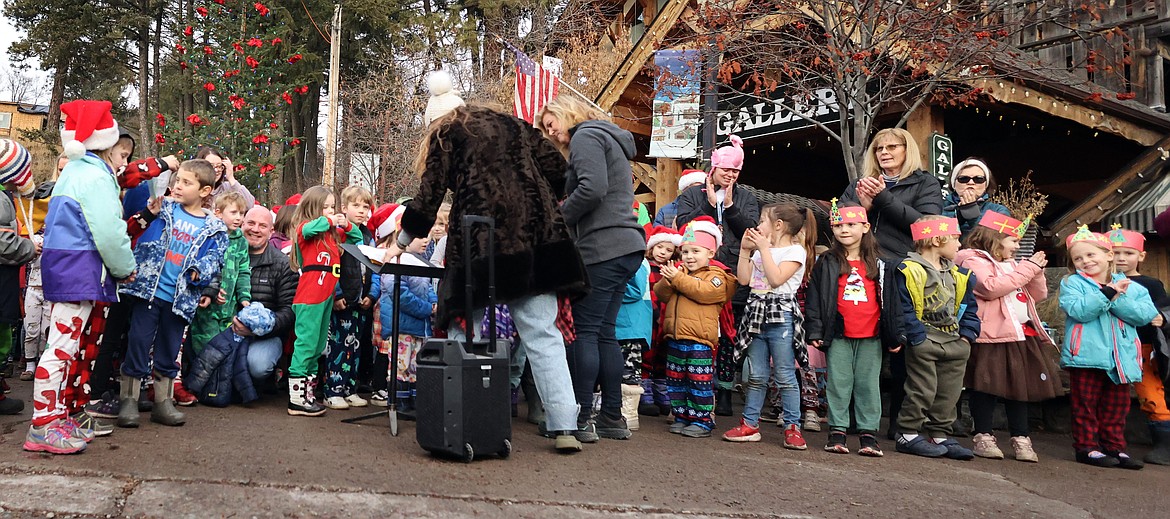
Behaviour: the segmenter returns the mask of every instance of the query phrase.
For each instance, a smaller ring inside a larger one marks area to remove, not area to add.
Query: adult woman
[[[923,170],[919,148],[908,131],[896,128],[879,130],[868,148],[861,173],[862,177],[855,183],[848,186],[840,197],[844,203],[858,203],[867,209],[872,230],[884,256],[896,259],[903,258],[914,248],[909,226],[923,215],[936,215],[941,213],[943,200],[939,182]]]
[[[427,129],[414,165],[421,177],[418,195],[409,202],[402,217],[398,245],[390,248],[391,258],[415,237],[428,235],[447,190],[453,191],[444,275],[439,285],[436,324],[448,327],[454,317],[465,314],[464,286],[473,283],[473,311],[478,317],[487,303],[487,280],[486,227],[472,228],[472,242],[463,243],[463,215],[484,215],[495,218],[497,302],[508,304],[517,330],[525,345],[546,416],[546,429],[557,432],[556,449],[563,452],[581,451],[581,443],[573,436],[578,408],[573,393],[562,333],[557,328],[557,293],[579,296],[588,289],[585,268],[556,205],[564,193],[566,162],[560,152],[532,126],[512,116],[483,107],[461,106],[437,118]],[[465,262],[472,263],[473,280],[465,279]]]
[[[910,225],[923,215],[941,213],[943,199],[939,182],[923,170],[920,152],[910,133],[901,128],[879,130],[871,142],[864,161],[861,179],[847,187],[841,198],[845,204],[858,202],[867,209],[873,233],[884,256],[900,262],[913,248],[913,240],[910,233]],[[905,398],[904,384],[906,377],[904,353],[900,351],[890,356],[891,380],[889,416],[893,425]],[[892,440],[895,426],[891,425],[886,437]],[[890,349],[896,345],[884,345]]]
[[[249,209],[255,204],[255,198],[246,187],[236,180],[234,176],[234,168],[232,162],[217,149],[209,146],[203,146],[198,149],[195,158],[208,160],[216,170],[216,180],[212,194],[205,203],[209,208],[213,200],[222,193],[234,191],[243,195]]]
[[[625,440],[631,434],[621,413],[621,375],[624,363],[616,335],[616,318],[628,281],[640,266],[645,250],[645,233],[631,210],[634,200],[630,161],[637,152],[632,134],[609,121],[605,115],[572,96],[562,96],[542,108],[538,126],[553,143],[568,153],[566,196],[560,210],[587,268],[591,291],[586,297],[573,303],[572,310],[577,337],[570,347],[570,368],[578,404],[582,407],[577,421],[579,441],[596,442],[598,436]],[[602,391],[602,408],[595,422],[591,421],[593,390],[599,381]]]
[[[991,195],[995,193],[996,183],[987,165],[981,159],[970,157],[959,163],[953,168],[950,179],[951,194],[946,199],[942,214],[946,216],[955,217],[959,220],[963,240],[972,231],[987,210],[1010,216],[1010,211],[1002,205],[988,201]],[[1016,215],[1022,219],[1029,215]]]
[[[738,263],[741,238],[748,229],[758,226],[760,215],[759,203],[755,195],[737,182],[744,160],[741,137],[730,135],[730,144],[713,150],[711,156],[711,171],[696,185],[692,185],[680,193],[677,199],[676,225],[680,229],[699,216],[709,216],[719,224],[723,231],[723,241],[714,258],[733,270]],[[721,347],[717,353],[716,370],[717,376],[715,414],[720,417],[733,415],[732,398],[735,382],[735,361],[732,347]],[[736,323],[742,314],[750,293],[750,286],[743,284],[738,288],[732,301]]]

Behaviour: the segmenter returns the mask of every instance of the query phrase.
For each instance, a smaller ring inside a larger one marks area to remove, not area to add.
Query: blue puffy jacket
[[[1103,292],[1097,282],[1078,272],[1062,279],[1059,300],[1061,308],[1067,315],[1064,337],[1061,348],[1061,366],[1067,368],[1090,368],[1106,370],[1114,384],[1136,383],[1142,380],[1139,339],[1136,327],[1148,324],[1158,313],[1146,289],[1138,283],[1131,283],[1126,292],[1111,300]],[[1125,279],[1124,274],[1112,274],[1112,283]]]
[[[213,407],[226,407],[232,403],[233,393],[238,396],[239,403],[247,403],[258,399],[247,364],[248,352],[252,339],[235,334],[230,327],[211,340],[198,356],[184,382],[185,387],[199,398],[200,402]]]
[[[437,300],[437,296],[430,278],[404,276],[397,297],[400,305],[398,333],[422,337],[432,337],[432,309]],[[382,324],[382,338],[389,339],[392,331],[393,311],[395,302],[394,283],[394,275],[382,274],[381,279],[380,315]],[[403,263],[432,266],[423,260],[405,253]]]
[[[229,242],[226,225],[218,218],[208,215],[204,225],[192,243],[191,248],[182,265],[181,274],[176,282],[173,312],[189,322],[194,316],[203,289],[219,276],[224,263],[226,250]],[[171,230],[174,220],[174,211],[182,209],[179,203],[167,200],[159,213],[138,239],[132,254],[138,265],[134,282],[121,286],[119,293],[149,301],[155,296],[172,235]]]

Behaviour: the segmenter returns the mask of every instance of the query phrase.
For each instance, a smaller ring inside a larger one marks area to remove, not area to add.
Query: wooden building
[[[25,146],[32,153],[34,178],[38,181],[50,178],[55,169],[57,161],[57,152],[42,143],[28,138],[23,131],[38,131],[47,128],[47,122],[48,106],[34,105],[0,101],[0,138],[6,138],[14,140]]]
[[[1070,70],[1066,76],[1005,62],[993,65],[1009,79],[970,79],[971,88],[982,88],[983,95],[971,104],[924,106],[910,116],[906,128],[917,140],[929,165],[932,134],[946,135],[953,144],[954,162],[973,155],[985,159],[1000,184],[1028,175],[1050,201],[1047,211],[1038,219],[1050,244],[1060,242],[1081,223],[1102,229],[1119,220],[1151,237],[1148,269],[1170,279],[1170,255],[1164,252],[1166,245],[1152,235],[1150,212],[1170,206],[1170,180],[1166,180],[1166,167],[1170,161],[1170,117],[1165,115],[1170,61],[1170,0],[1154,0],[1142,3],[1118,2],[1105,12],[1097,27],[1120,27],[1129,37],[1130,65],[1120,74],[1088,78],[1084,70]],[[667,42],[683,41],[686,32],[697,33],[698,0],[595,0],[599,3],[623,6],[622,14],[612,21],[629,29],[612,33],[629,34],[636,42],[595,101],[611,113],[616,123],[634,134],[640,149],[633,168],[641,184],[639,200],[663,205],[675,197],[680,170],[698,165],[692,161],[647,157],[653,121],[654,55]],[[823,200],[839,195],[848,183],[840,146],[815,126],[778,120],[760,122],[762,131],[744,133],[746,159],[740,181],[766,191],[788,193]],[[1060,63],[1103,48],[1073,37],[1068,28],[1049,23],[1022,34],[1012,44],[1045,59]],[[892,125],[903,114],[889,114],[887,125]],[[768,125],[783,125],[782,131],[769,131]]]

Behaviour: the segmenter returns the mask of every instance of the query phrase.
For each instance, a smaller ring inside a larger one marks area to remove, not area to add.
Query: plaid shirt
[[[785,313],[791,312],[793,328],[793,348],[797,362],[801,368],[809,368],[809,361],[803,326],[804,317],[797,299],[791,294],[779,294],[771,291],[763,294],[754,293],[750,296],[737,332],[735,358],[737,362],[743,358],[753,338],[760,333],[765,325],[786,323]]]

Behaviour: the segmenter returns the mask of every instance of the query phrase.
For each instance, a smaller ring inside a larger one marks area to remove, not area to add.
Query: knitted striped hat
[[[32,181],[31,162],[31,155],[24,146],[10,139],[0,139],[0,184],[14,183],[17,187],[21,196],[27,196],[33,192],[35,186]]]

